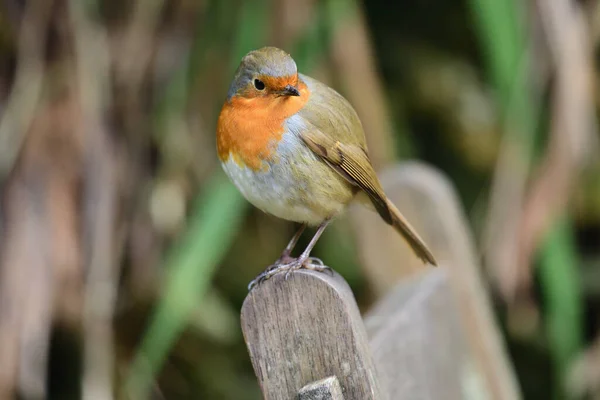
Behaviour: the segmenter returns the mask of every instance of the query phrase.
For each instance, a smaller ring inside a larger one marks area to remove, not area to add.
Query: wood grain
[[[466,357],[466,348],[460,327],[460,320],[454,301],[448,270],[443,264],[439,267],[402,282],[367,314],[365,321],[374,358],[377,366],[382,392],[386,393],[389,399],[433,399],[456,400],[467,399],[461,384],[462,375]]]
[[[279,400],[296,398],[300,389],[313,382],[333,376],[337,377],[345,400],[357,400],[382,399],[378,384],[365,329],[353,295],[347,283],[338,275],[301,270],[291,273],[286,281],[283,274],[276,275],[250,292],[243,305],[241,319],[244,336],[251,360],[265,399]]]

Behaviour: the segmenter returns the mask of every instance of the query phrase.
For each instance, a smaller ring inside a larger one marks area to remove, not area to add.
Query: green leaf
[[[547,235],[542,248],[539,274],[546,305],[546,329],[551,350],[553,354],[556,375],[561,381],[559,385],[564,393],[564,385],[569,366],[583,346],[583,312],[582,308],[583,300],[578,273],[579,260],[576,249],[573,229],[568,219],[563,216],[556,221]]]

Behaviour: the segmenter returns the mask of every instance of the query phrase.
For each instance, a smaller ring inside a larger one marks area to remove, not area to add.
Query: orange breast
[[[219,117],[217,127],[217,149],[220,160],[225,162],[231,155],[238,164],[243,165],[256,171],[263,167],[263,161],[273,159],[273,153],[284,132],[284,123],[286,119],[300,110],[306,103],[310,95],[310,91],[304,83],[300,82],[298,88],[301,96],[283,96],[279,97],[271,96],[247,98],[235,96],[224,104]]]

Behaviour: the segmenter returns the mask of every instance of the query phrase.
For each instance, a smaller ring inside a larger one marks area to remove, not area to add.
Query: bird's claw
[[[249,291],[260,284],[267,280],[272,276],[279,272],[288,268],[288,266],[292,264],[296,259],[293,259],[287,263],[283,263],[281,257],[272,265],[268,267],[249,283],[248,288]]]
[[[329,267],[325,266],[325,265],[321,259],[314,257],[308,257],[305,262],[306,263],[308,262],[310,265],[320,267],[325,267],[326,269],[330,269]]]
[[[297,259],[293,259],[286,263],[281,263],[280,260],[263,271],[253,280],[248,284],[248,291],[252,290],[255,286],[259,285],[273,276],[279,273],[285,272],[285,280],[287,280],[291,271],[302,269],[307,269],[320,272],[330,271],[333,277],[333,270],[324,264],[323,261],[315,257],[308,257],[303,260],[299,258]]]
[[[286,280],[291,272],[295,270],[302,269],[307,269],[320,272],[330,271],[333,276],[333,270],[329,267],[324,264],[323,261],[315,257],[309,257],[302,261],[297,259],[296,265],[290,267],[286,272],[285,278]]]

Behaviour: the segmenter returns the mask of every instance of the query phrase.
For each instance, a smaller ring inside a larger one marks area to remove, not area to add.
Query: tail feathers
[[[403,237],[408,243],[416,255],[424,262],[437,266],[437,263],[432,253],[421,237],[417,233],[416,231],[409,223],[392,202],[386,199],[386,202],[391,215],[391,224]]]

